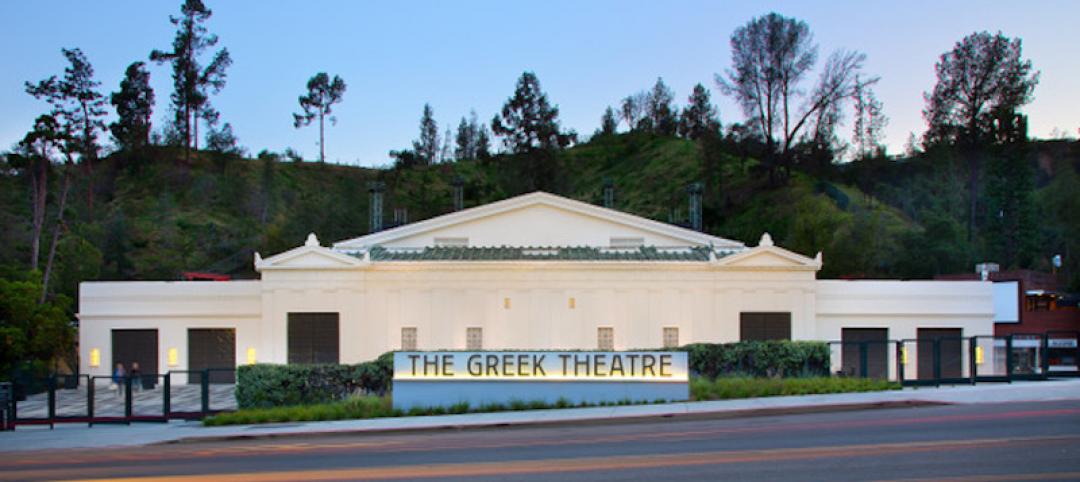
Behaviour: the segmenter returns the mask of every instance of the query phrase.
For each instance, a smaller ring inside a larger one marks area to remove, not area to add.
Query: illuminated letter
[[[419,357],[419,355],[408,355],[408,357],[411,361],[412,369],[412,376],[416,376],[416,369],[417,361]]]
[[[608,376],[608,373],[602,373],[601,369],[607,366],[606,358],[606,354],[597,354],[592,357],[593,361],[593,372],[594,376]]]
[[[567,354],[560,354],[558,355],[562,362],[562,376],[568,376],[568,362],[571,355]]]
[[[639,355],[635,354],[626,355],[630,362],[630,376],[632,377],[637,376],[636,361]]]
[[[585,371],[585,375],[589,377],[590,371],[590,355],[585,354],[583,360],[577,355],[574,356],[574,373],[577,377],[579,373],[579,367],[584,365]]]
[[[669,370],[672,364],[672,356],[669,354],[660,355],[660,377],[671,377],[672,375]]]
[[[546,372],[543,367],[543,363],[546,355],[535,355],[534,353],[532,362],[533,368],[533,376],[546,376]]]
[[[498,369],[499,357],[496,355],[490,354],[486,356],[486,376],[498,376]]]
[[[453,355],[449,354],[442,355],[442,375],[447,377],[453,376],[454,372],[453,370],[454,366],[454,362]]]
[[[511,354],[504,354],[502,357],[502,376],[514,376],[514,356]]]
[[[618,354],[614,354],[611,362],[611,366],[610,375],[615,377],[616,370],[619,374],[619,376],[624,376],[622,356]]]
[[[468,372],[471,376],[478,377],[483,375],[483,365],[478,354],[474,354],[469,356],[467,364],[468,368]]]
[[[520,376],[526,377],[530,375],[527,370],[528,370],[529,359],[529,355],[525,354],[519,354],[517,358],[517,374]]]
[[[647,355],[642,355],[642,376],[645,376],[646,372],[648,372],[655,376],[655,372],[654,367],[656,361],[654,356],[646,354]]]
[[[425,377],[428,373],[428,366],[432,367],[432,372],[434,375],[438,375],[438,363],[439,359],[438,356],[433,355],[431,356],[425,355],[423,358],[423,370]]]

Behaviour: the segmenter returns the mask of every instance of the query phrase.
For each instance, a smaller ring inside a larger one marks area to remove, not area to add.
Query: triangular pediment
[[[610,209],[542,192],[528,194],[372,234],[336,243],[334,249],[340,251],[361,251],[377,246],[389,248],[420,248],[434,246],[447,241],[463,243],[470,247],[506,246],[519,247],[568,246],[609,247],[615,240],[638,241],[647,246],[711,246],[717,249],[737,251],[746,247],[740,242],[726,239]]]
[[[816,271],[821,268],[822,262],[820,252],[814,259],[773,245],[771,238],[765,234],[758,246],[732,255],[721,258],[717,261],[717,267],[740,269],[773,270],[808,270]]]
[[[255,269],[260,272],[269,269],[287,269],[294,270],[317,269],[335,269],[350,268],[363,265],[364,261],[352,256],[347,255],[319,245],[317,238],[312,233],[305,245],[262,260],[258,253],[255,254]]]

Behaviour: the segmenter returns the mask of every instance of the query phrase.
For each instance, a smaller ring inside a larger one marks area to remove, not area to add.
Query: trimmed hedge
[[[358,394],[383,395],[390,392],[393,370],[393,352],[387,352],[374,361],[351,365],[289,365],[261,364],[241,366],[237,372],[236,398],[239,408],[265,408],[298,405],[323,404],[343,400]],[[734,376],[767,378],[784,377],[812,377],[829,375],[830,352],[827,343],[802,341],[746,341],[720,344],[690,344],[670,351],[687,351],[691,375],[711,379]]]
[[[893,390],[901,389],[900,383],[885,380],[868,378],[820,377],[800,378],[766,378],[726,377],[711,380],[703,378],[693,378],[690,383],[691,399],[696,401],[737,399],[782,396],[817,394],[846,393]]]
[[[689,367],[692,375],[712,379],[719,377],[739,376],[748,377],[805,377],[826,376],[830,374],[830,350],[826,342],[778,340],[776,341],[747,341],[718,344],[703,343],[686,345],[676,350],[688,352]]]
[[[374,361],[350,365],[319,364],[315,365],[294,365],[260,364],[240,366],[237,371],[236,397],[238,408],[264,408],[297,405],[321,404],[345,399],[358,394],[384,395],[390,390],[393,366],[393,357],[391,352],[382,355]]]

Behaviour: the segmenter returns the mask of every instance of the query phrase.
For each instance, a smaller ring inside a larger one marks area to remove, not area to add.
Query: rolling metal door
[[[158,333],[156,329],[144,329],[126,330],[112,330],[112,365],[109,371],[111,375],[115,371],[116,363],[122,363],[126,372],[130,373],[133,363],[138,362],[142,375],[158,374]]]
[[[750,340],[791,340],[791,314],[787,312],[765,313],[766,312],[754,313],[742,312],[740,316],[740,339],[745,341]]]
[[[851,376],[862,376],[862,358],[861,347],[866,346],[866,376],[873,378],[888,378],[888,359],[887,348],[888,330],[884,328],[842,328],[842,370],[844,374]]]
[[[188,329],[188,369],[194,371],[206,369],[227,368],[235,368],[236,364],[235,351],[235,329]],[[209,377],[209,383],[235,383],[235,371],[211,371]],[[189,383],[200,383],[202,374],[191,373],[189,377]]]
[[[934,363],[940,363],[940,379],[956,379],[962,377],[962,362],[963,358],[961,337],[962,329],[944,328],[919,328],[917,332],[918,344],[918,380],[930,380],[935,378]],[[938,353],[934,352],[934,340],[938,341],[940,359],[936,360]]]
[[[288,364],[301,364],[324,363],[335,364],[339,363],[339,313],[288,313]]]

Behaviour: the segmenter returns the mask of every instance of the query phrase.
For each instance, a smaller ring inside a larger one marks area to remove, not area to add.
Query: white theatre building
[[[255,267],[262,279],[224,282],[172,281],[85,282],[81,285],[79,308],[81,365],[85,374],[107,375],[114,364],[139,361],[145,374],[255,363],[362,362],[391,350],[492,349],[647,349],[701,342],[729,342],[744,339],[869,340],[993,334],[994,305],[991,283],[979,281],[849,281],[816,279],[823,260],[776,247],[767,233],[753,246],[542,192],[536,192],[323,246],[313,233],[301,247],[265,258],[255,255]],[[890,352],[879,368],[895,373],[895,355]]]

